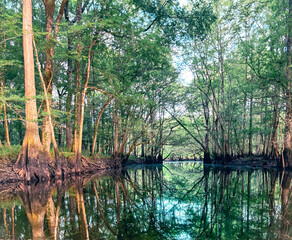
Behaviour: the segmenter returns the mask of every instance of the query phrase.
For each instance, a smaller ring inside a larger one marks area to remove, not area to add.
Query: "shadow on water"
[[[117,172],[104,172],[94,176],[75,177],[66,182],[57,182],[53,184],[21,185],[8,188],[0,192],[0,239],[135,239],[290,239],[292,235],[291,223],[292,219],[291,180],[292,172],[280,172],[274,169],[244,169],[233,170],[224,168],[205,167],[199,163],[190,162],[186,163],[173,163],[146,167],[136,166]]]

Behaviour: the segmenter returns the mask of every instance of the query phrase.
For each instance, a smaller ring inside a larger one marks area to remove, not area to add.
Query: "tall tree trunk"
[[[246,152],[245,148],[246,142],[246,103],[247,99],[246,92],[244,94],[244,102],[243,123],[242,127],[243,137],[242,147],[241,154],[243,157],[245,154],[245,150]]]
[[[72,91],[69,87],[68,92],[68,94],[66,100],[66,112],[68,115],[66,119],[66,147],[67,151],[72,151],[73,143],[72,125],[71,118],[71,109],[72,95]]]
[[[117,99],[115,99],[114,110],[113,116],[114,126],[114,149],[113,153],[115,161],[117,161],[118,157],[118,151],[119,147],[118,145],[119,131],[119,127],[118,110]]]
[[[91,61],[91,51],[94,44],[93,39],[93,31],[91,34],[91,41],[89,49],[88,54],[86,77],[86,83],[85,81],[84,87],[80,95],[80,98],[76,98],[79,99],[78,108],[79,112],[77,112],[78,135],[78,139],[76,138],[75,142],[76,152],[75,150],[75,155],[76,159],[74,168],[75,172],[79,172],[83,171],[82,166],[81,160],[82,156],[82,138],[83,132],[84,116],[85,100],[86,92],[87,92],[90,75]],[[77,78],[77,82],[78,80],[80,85],[80,74],[78,74],[77,77],[79,76],[79,81]]]
[[[43,0],[45,8],[46,16],[46,33],[45,38],[46,42],[45,61],[46,62],[45,67],[45,84],[47,92],[50,97],[52,94],[53,67],[54,44],[54,38],[56,38],[59,30],[59,24],[62,18],[67,0],[62,0],[62,1],[56,21],[55,29],[55,33],[53,37],[54,22],[55,0]],[[44,101],[45,109],[44,107],[45,116],[43,121],[42,138],[42,142],[45,151],[49,152],[52,139],[52,135],[51,131],[50,122],[48,114],[47,109],[50,109],[50,106],[45,106],[48,104]],[[49,100],[49,105],[51,105],[51,100]]]
[[[221,41],[221,39],[220,32],[218,32],[218,56],[218,64],[220,71],[221,81],[221,85],[222,111],[221,123],[222,137],[222,152],[221,154],[223,158],[224,160],[226,156],[226,124],[225,117],[226,113],[225,106],[225,82],[224,67],[223,48]],[[218,98],[219,100],[219,96],[218,94]],[[220,29],[217,30],[220,31]]]
[[[5,69],[1,69],[0,72],[0,85],[1,95],[3,98],[3,105],[2,103],[4,118],[5,136],[5,141],[9,148],[11,147],[9,133],[8,123],[7,116],[6,105],[6,101],[4,99],[4,87],[5,89],[4,73]],[[4,52],[4,60],[5,58],[6,46],[5,31],[4,33],[4,44],[3,48]],[[1,112],[1,103],[0,105],[0,114]],[[0,46],[1,48],[3,47],[1,46]],[[1,142],[0,145],[1,147]]]
[[[3,105],[4,120],[5,132],[5,140],[9,148],[11,147],[9,133],[8,123],[6,107],[6,103],[4,100]],[[1,72],[0,73],[0,82],[1,80],[0,84],[1,92],[2,97],[4,97],[4,79],[1,77],[3,77]]]
[[[154,154],[155,150],[154,152],[154,146],[156,145],[155,142],[155,120],[156,112],[154,106],[151,111],[152,112],[151,115],[151,135],[152,141],[150,142],[151,144],[150,148],[151,152],[150,151],[151,155],[151,161],[154,162],[156,161],[156,156]],[[156,95],[156,93],[153,94]],[[155,101],[155,99],[152,100]]]
[[[61,147],[62,143],[62,137],[63,129],[63,125],[61,124],[59,124],[58,129],[58,146]],[[62,96],[63,95],[59,94],[59,110],[61,113],[62,109]]]
[[[80,94],[81,89],[80,62],[81,57],[82,47],[80,43],[78,43],[76,47],[77,59],[76,57],[75,64],[75,68],[74,72],[75,76],[75,111],[74,109],[75,117],[74,130],[73,151],[77,159],[78,157],[81,153],[78,154],[79,141],[80,135],[80,118],[81,108],[80,104],[81,96],[81,92]],[[78,0],[77,2],[76,13],[77,24],[80,22],[82,14],[82,9],[81,11],[82,5],[82,0]],[[78,33],[78,38],[81,39],[81,33]]]
[[[52,43],[52,35],[54,22],[55,0],[43,0],[45,6],[46,18],[46,33],[45,38],[46,42],[45,61],[45,83],[48,94],[50,97],[52,94],[52,89],[53,67],[53,59],[54,49]],[[44,110],[45,114],[43,122],[42,135],[42,143],[45,151],[50,152],[51,138],[51,133],[49,119],[47,111],[46,113],[47,105],[46,107],[46,102],[44,102]],[[51,104],[51,99],[49,102],[50,106]]]
[[[229,115],[228,124],[228,135],[227,140],[228,138],[227,147],[227,153],[232,156],[231,149],[231,134],[232,118],[233,111],[232,106],[233,106],[232,101],[231,86],[232,88],[232,80],[230,76],[229,81],[229,98],[228,96],[229,104],[228,102],[229,106],[228,115]]]
[[[92,144],[92,148],[91,155],[94,155],[96,144],[98,129],[101,118],[107,106],[110,102],[112,99],[113,98],[109,98],[105,104],[103,106],[99,114],[95,125],[94,136]]]
[[[207,98],[203,96],[202,92],[201,94],[201,101],[203,106],[204,114],[205,123],[206,127],[205,142],[204,159],[204,163],[211,163],[210,150],[209,145],[210,125],[209,127],[210,123],[209,104],[209,102]]]
[[[272,122],[272,134],[271,139],[270,141],[272,145],[271,146],[271,151],[269,155],[270,158],[275,160],[279,160],[279,156],[278,145],[277,136],[279,121],[278,113],[277,112],[277,107],[278,107],[276,103],[274,103],[273,117]]]
[[[72,50],[73,50],[72,42],[72,38],[73,36],[69,34],[68,41],[68,57],[69,55],[67,62],[68,67],[67,68],[67,77],[68,85],[66,103],[66,112],[68,115],[66,119],[66,147],[67,151],[72,151],[73,143],[72,124],[71,114],[72,110],[71,106],[72,102],[73,92],[72,86],[73,82],[72,78],[73,68],[73,61],[70,55]],[[65,11],[65,15],[66,21],[70,23],[69,17],[68,15],[69,9],[68,0],[66,6]]]
[[[253,92],[251,92],[250,105],[250,119],[249,134],[249,155],[252,155],[253,154],[252,149],[252,145],[253,129],[252,131],[253,125]]]
[[[32,38],[33,38],[32,25],[32,4],[31,0],[23,0],[23,41],[24,61],[25,83],[25,94],[26,102],[25,106],[26,112],[26,131],[21,150],[17,160],[14,166],[14,170],[22,177],[29,181],[49,179],[50,175],[48,165],[49,155],[43,151],[43,147],[40,140],[38,129],[38,118],[36,100],[34,64]]]
[[[263,154],[266,158],[269,154],[269,150],[270,140],[270,131],[268,134],[264,134],[265,137],[263,138],[265,139],[264,142],[263,150]],[[268,113],[267,98],[265,98],[265,118],[267,117]],[[267,122],[266,120],[264,125],[265,129],[267,129]]]
[[[286,101],[286,112],[285,125],[284,146],[284,150],[283,154],[284,156],[285,166],[281,166],[284,167],[292,168],[292,162],[291,141],[292,120],[291,99],[291,50],[292,28],[292,0],[289,0],[289,13],[287,23],[288,36],[287,37],[287,59],[286,74],[286,78],[287,82],[285,95]]]
[[[216,129],[217,131],[217,125],[215,109],[212,106],[212,139],[213,139],[212,143],[212,147],[213,155],[216,156],[217,154],[218,148],[217,144],[217,140],[216,133],[217,135]],[[212,104],[214,107],[214,96],[212,99]]]

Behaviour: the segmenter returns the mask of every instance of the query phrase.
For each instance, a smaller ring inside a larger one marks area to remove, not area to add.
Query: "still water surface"
[[[183,163],[167,163],[163,165],[141,166],[133,166],[118,172],[106,172],[93,177],[77,177],[68,182],[51,185],[39,184],[29,187],[22,185],[8,189],[0,194],[0,239],[132,239],[180,239],[184,240],[193,239],[292,239],[292,214],[291,181],[292,173],[282,172],[272,169],[265,170],[259,169],[234,169],[206,167],[197,162],[185,162]]]

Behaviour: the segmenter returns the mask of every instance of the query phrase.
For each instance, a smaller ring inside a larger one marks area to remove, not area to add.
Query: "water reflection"
[[[0,226],[0,239],[7,239],[152,239],[288,239],[292,237],[292,220],[291,182],[292,172],[279,172],[274,169],[257,170],[245,169],[234,169],[205,167],[198,163],[190,162],[188,163],[173,163],[162,166],[140,167],[132,167],[119,172],[106,172],[97,176],[72,178],[69,182],[59,182],[52,185],[38,184],[34,186],[19,185],[13,189],[9,188],[1,192],[0,197]]]

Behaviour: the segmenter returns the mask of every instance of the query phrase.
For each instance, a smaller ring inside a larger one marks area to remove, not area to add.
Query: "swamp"
[[[291,184],[292,170],[292,100],[291,96],[292,0],[86,0],[0,0],[0,239],[219,239],[292,239]]]
[[[60,186],[57,182],[52,186],[41,183],[27,187],[21,184],[11,192],[6,192],[0,200],[0,239],[29,239],[41,237],[48,239],[75,239],[179,239],[183,240],[192,239],[291,239],[292,229],[290,224],[292,219],[291,182],[292,173],[279,171],[275,169],[265,169],[237,168],[206,166],[198,162],[188,161],[186,162],[174,162],[161,165],[134,165],[119,171],[105,171],[89,178],[85,176],[77,176],[69,182],[63,182]]]

